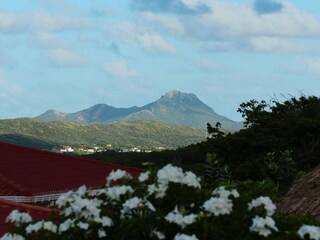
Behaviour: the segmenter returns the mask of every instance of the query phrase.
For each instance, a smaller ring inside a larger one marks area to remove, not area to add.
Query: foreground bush
[[[252,200],[250,191],[240,193],[235,189],[221,186],[213,190],[207,188],[203,189],[199,178],[191,172],[183,172],[182,169],[168,165],[156,172],[143,172],[138,178],[134,178],[124,171],[118,170],[109,174],[106,186],[93,195],[88,192],[84,185],[75,193],[70,192],[59,197],[56,203],[56,209],[47,221],[37,221],[32,219],[28,213],[21,213],[15,210],[7,217],[7,221],[15,222],[11,232],[4,235],[1,240],[16,239],[118,239],[173,239],[177,240],[218,239],[320,239],[320,228],[312,225],[303,225],[300,218],[293,218],[289,216],[274,216],[276,207],[268,196],[255,196]],[[307,224],[312,223],[310,219],[305,218]]]

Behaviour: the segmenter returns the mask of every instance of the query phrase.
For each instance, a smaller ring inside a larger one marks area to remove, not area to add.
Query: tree
[[[285,176],[276,176],[276,173],[266,169],[267,154],[274,152],[280,156],[283,151],[290,151],[297,172],[309,170],[319,164],[320,154],[320,98],[313,96],[301,96],[298,98],[292,97],[282,102],[274,99],[269,102],[263,101],[251,100],[241,104],[238,110],[244,118],[246,128],[235,133],[207,140],[206,149],[207,153],[216,153],[218,158],[229,166],[234,178],[242,180],[248,179],[261,180],[269,177],[276,181]],[[282,157],[278,157],[273,160],[276,166],[281,166]],[[282,170],[277,173],[283,174]],[[295,179],[292,176],[291,181]]]

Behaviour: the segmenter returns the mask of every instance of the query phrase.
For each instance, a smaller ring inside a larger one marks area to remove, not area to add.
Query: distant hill
[[[115,146],[129,147],[138,146],[149,148],[155,147],[176,148],[205,140],[205,130],[188,127],[172,125],[162,123],[154,121],[138,121],[108,124],[83,124],[67,122],[45,122],[30,118],[0,120],[0,141],[39,148],[49,148],[50,146],[84,144],[111,144]]]
[[[119,108],[113,107],[106,104],[101,104],[95,105],[87,109],[72,113],[64,113],[53,110],[49,110],[35,118],[42,121],[63,121],[89,124],[102,123],[109,123],[142,120],[151,120],[160,121],[165,123],[206,129],[206,122],[213,124],[220,122],[223,128],[237,130],[243,127],[242,123],[236,122],[216,113],[212,108],[202,102],[195,94],[189,93],[184,93],[177,91],[170,91],[154,102],[145,105],[141,107]]]

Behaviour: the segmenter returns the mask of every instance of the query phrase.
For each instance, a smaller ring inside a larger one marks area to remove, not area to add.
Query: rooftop
[[[141,171],[140,169],[122,166],[73,156],[34,149],[19,146],[0,142],[0,196],[27,196],[31,197],[37,195],[56,194],[78,189],[81,185],[86,185],[88,189],[95,189],[99,188],[106,183],[106,177],[112,170],[117,169],[125,170],[134,175],[138,175]]]

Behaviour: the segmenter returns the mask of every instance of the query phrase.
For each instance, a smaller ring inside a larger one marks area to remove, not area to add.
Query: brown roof
[[[315,217],[320,220],[320,166],[319,166],[304,176],[296,182],[278,204],[277,208],[279,212],[288,213],[304,214],[311,215]]]

